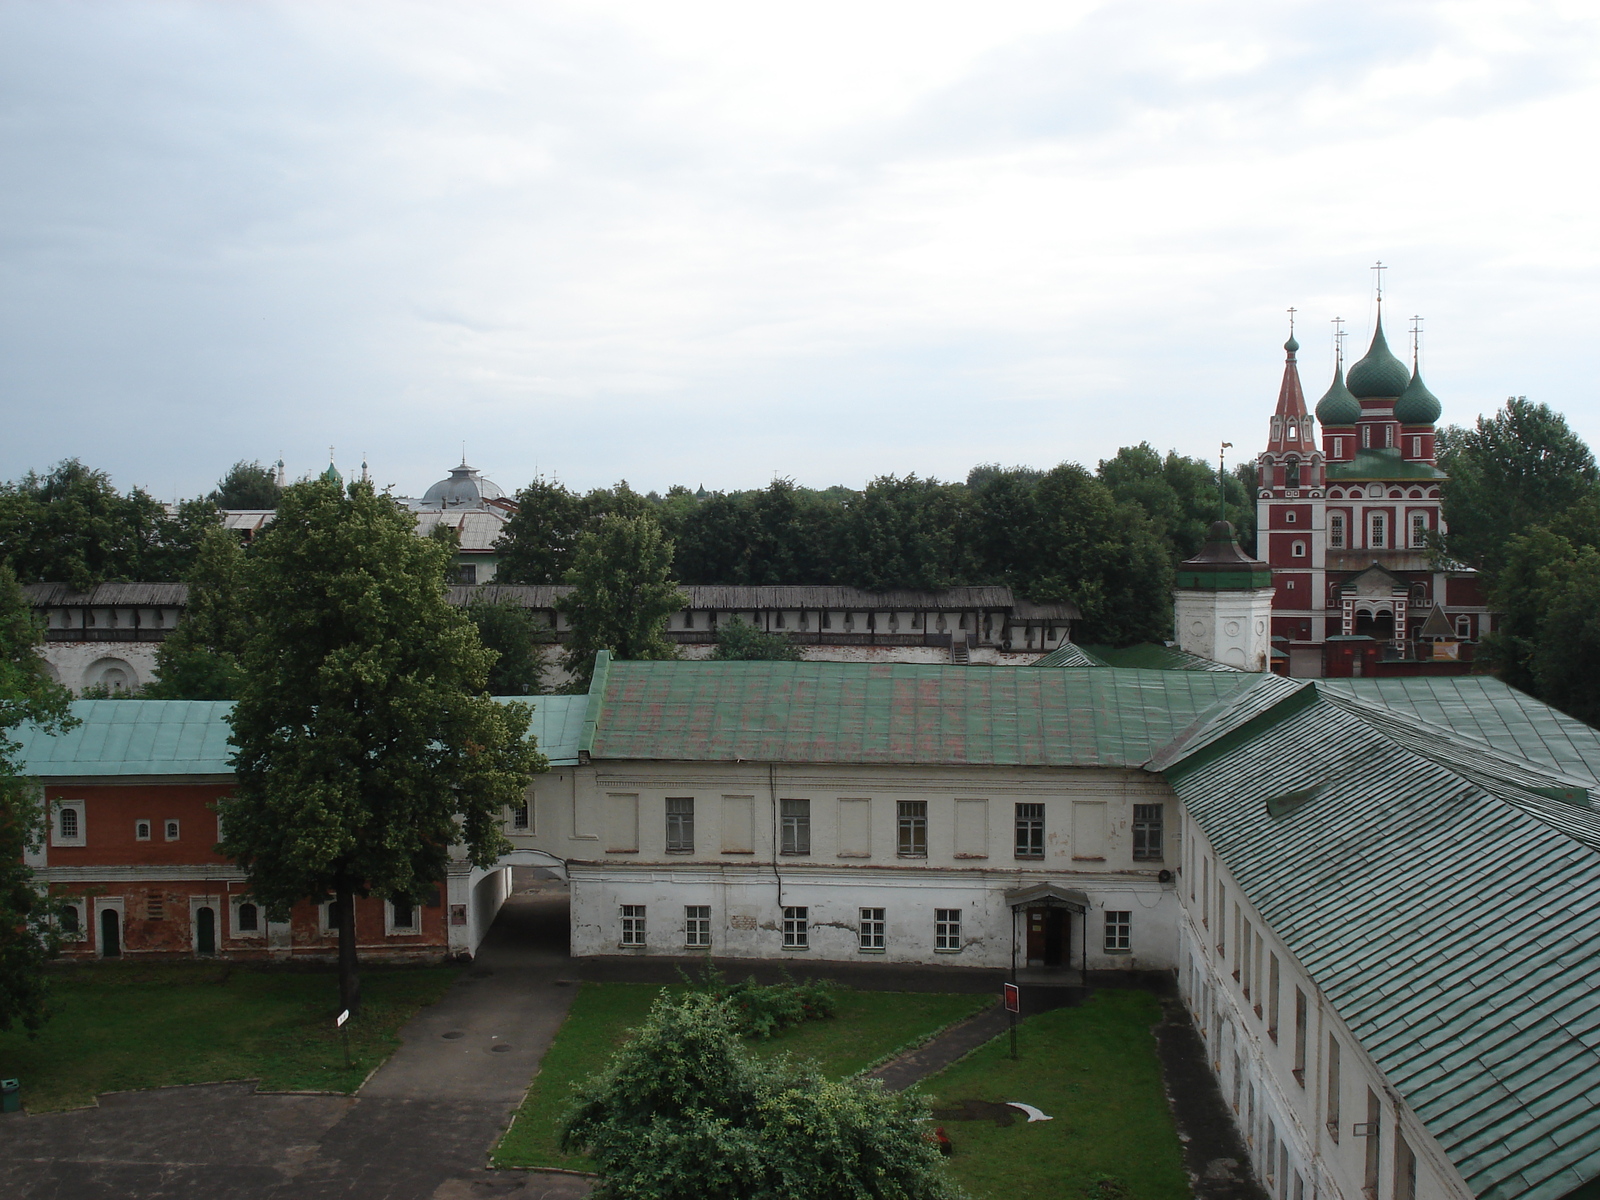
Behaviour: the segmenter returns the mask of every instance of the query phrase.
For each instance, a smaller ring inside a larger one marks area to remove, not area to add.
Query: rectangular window
[[[1308,1023],[1308,1002],[1304,993],[1296,986],[1295,991],[1295,1022],[1293,1075],[1301,1087],[1305,1087]]]
[[[1247,999],[1252,993],[1251,955],[1250,951],[1252,936],[1251,924],[1246,918],[1242,923],[1242,932],[1238,943],[1240,971],[1238,976],[1242,993]]]
[[[1386,514],[1380,513],[1369,514],[1369,535],[1368,544],[1369,548],[1385,548],[1387,544],[1387,531]]]
[[[235,925],[237,933],[246,934],[252,934],[260,931],[260,910],[256,904],[246,901],[238,904]]]
[[[1420,458],[1422,454],[1422,438],[1419,436],[1413,436],[1412,441],[1412,458]]]
[[[903,857],[925,858],[927,854],[927,801],[900,801],[898,805],[898,856]]]
[[[1266,1129],[1264,1143],[1264,1174],[1269,1194],[1276,1179],[1275,1173],[1277,1144],[1277,1133],[1274,1121],[1270,1117],[1266,1119]]]
[[[1381,1142],[1380,1131],[1382,1118],[1381,1101],[1369,1087],[1367,1091],[1363,1192],[1368,1200],[1377,1200],[1378,1195],[1381,1160]]]
[[[962,950],[961,935],[961,909],[935,909],[935,951],[955,952]]]
[[[1340,1139],[1341,1110],[1340,1047],[1335,1037],[1330,1034],[1328,1041],[1326,1127],[1332,1140],[1337,1144]]]
[[[1252,946],[1251,977],[1255,1002],[1254,1008],[1255,1014],[1260,1018],[1263,1014],[1262,992],[1263,982],[1263,941],[1258,931],[1253,937]]]
[[[165,840],[170,842],[179,840],[179,820],[168,819],[164,823],[164,834]]]
[[[1044,803],[1017,803],[1015,807],[1015,857],[1022,859],[1042,859],[1044,855]]]
[[[1133,806],[1133,856],[1134,860],[1161,861],[1164,853],[1164,805],[1159,804],[1137,804]]]
[[[621,930],[620,945],[624,946],[643,947],[646,943],[646,905],[621,905]]]
[[[328,934],[337,934],[340,924],[340,907],[337,900],[329,900],[322,905],[323,924],[322,931]]]
[[[685,946],[691,948],[709,948],[712,944],[709,906],[685,906]]]
[[[1424,548],[1427,540],[1428,526],[1428,519],[1426,513],[1414,512],[1411,516],[1411,544],[1413,548]]]
[[[694,798],[669,797],[665,799],[666,813],[666,851],[670,853],[692,853],[694,849]]]
[[[416,906],[409,900],[403,899],[397,899],[390,902],[391,912],[391,928],[394,933],[404,933],[416,931],[418,927]]]
[[[527,831],[530,827],[530,805],[525,798],[521,803],[511,808],[511,825],[514,830]]]
[[[1343,452],[1343,441],[1342,437],[1336,437],[1332,439],[1333,445],[1333,453],[1332,457],[1336,459],[1342,458]]]
[[[1268,959],[1267,998],[1267,1034],[1275,1043],[1278,1039],[1280,975],[1280,964],[1276,955],[1269,953]]]
[[[864,952],[877,952],[885,950],[885,908],[861,908],[858,935],[858,949]]]
[[[1295,511],[1291,509],[1284,513],[1285,523],[1292,524],[1297,522],[1297,515]],[[1288,486],[1297,486],[1297,484],[1291,484]]]
[[[808,949],[808,908],[803,906],[795,907],[787,906],[783,908],[783,948],[788,949]]]
[[[164,919],[164,896],[153,893],[147,897],[146,906],[146,915],[149,920],[159,920]]]
[[[148,820],[136,820],[135,833],[136,840],[141,841],[149,841],[152,837],[152,823]]]
[[[1397,1129],[1394,1170],[1395,1174],[1393,1192],[1394,1200],[1416,1200],[1416,1183],[1417,1169],[1416,1156]]]
[[[1108,952],[1123,952],[1131,950],[1131,911],[1112,911],[1108,910],[1105,914],[1104,949]]]
[[[82,824],[81,812],[78,807],[63,806],[58,809],[58,817],[57,830],[59,839],[63,842],[76,842],[82,840]]]
[[[1330,548],[1341,549],[1345,547],[1345,518],[1343,514],[1335,513],[1329,515],[1328,531],[1329,543]]]
[[[1361,431],[1362,448],[1370,448],[1372,444],[1371,434],[1372,430],[1370,425],[1363,425]]]
[[[810,855],[811,849],[810,800],[806,799],[785,799],[780,801],[781,809],[781,853],[793,855]]]
[[[1200,896],[1202,925],[1209,928],[1210,898],[1211,894],[1210,883],[1210,859],[1202,855],[1201,864]]]

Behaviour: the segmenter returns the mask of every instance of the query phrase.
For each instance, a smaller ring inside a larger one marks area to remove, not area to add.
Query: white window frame
[[[927,801],[897,801],[897,857],[923,859],[928,858],[928,841],[929,807]]]
[[[1371,549],[1388,549],[1388,535],[1387,512],[1368,512],[1367,517],[1367,547]]]
[[[520,804],[508,806],[508,828],[514,832],[525,833],[533,833],[533,805],[531,799],[525,796]]]
[[[61,847],[81,847],[86,845],[86,800],[60,800],[53,803],[51,827],[51,845]],[[74,814],[76,830],[74,834],[69,835],[63,832],[62,814],[70,810]]]
[[[886,953],[886,910],[881,907],[864,907],[859,910],[858,941],[858,951],[862,953]]]
[[[1296,540],[1292,543],[1291,550],[1291,556],[1297,558],[1302,558],[1306,557],[1307,551],[1306,543],[1302,540]]]
[[[1105,910],[1104,952],[1114,954],[1131,953],[1131,910]]]
[[[1332,439],[1333,447],[1333,457],[1340,460],[1343,456],[1343,437],[1335,437]]]
[[[935,919],[934,948],[936,953],[959,953],[962,949],[962,908],[947,909],[935,908]]]
[[[664,820],[665,852],[671,854],[693,854],[695,847],[695,806],[693,797],[666,797],[664,801]],[[688,806],[675,813],[671,807],[675,804]]]
[[[1285,524],[1297,524],[1297,514],[1293,509],[1289,509],[1284,512]]]
[[[397,923],[395,906],[392,899],[386,899],[384,903],[385,915],[385,936],[416,936],[422,934],[422,912],[423,905],[420,901],[412,902],[412,924],[405,926]]]
[[[1425,548],[1427,534],[1429,527],[1427,513],[1422,511],[1411,512],[1410,521],[1410,531],[1412,548]]]
[[[1344,549],[1346,545],[1346,522],[1344,513],[1335,512],[1329,514],[1328,536],[1328,546],[1333,549]]]
[[[228,902],[228,936],[235,940],[264,940],[267,922],[264,905],[247,894],[229,895]],[[240,925],[239,910],[245,904],[254,905],[257,915],[257,926],[255,930],[243,930]]]
[[[812,853],[811,799],[791,797],[780,800],[781,842],[780,854],[792,856],[808,856]]]
[[[644,948],[647,943],[647,906],[642,904],[624,904],[619,907],[620,920],[619,937],[619,947],[628,948]]]
[[[154,820],[146,818],[135,820],[135,841],[152,841]]]
[[[708,949],[712,947],[711,912],[711,905],[686,905],[684,909],[684,943],[686,948],[697,949]]]
[[[181,820],[172,818],[162,820],[164,841],[169,842],[175,842],[181,840]]]
[[[783,950],[809,950],[809,906],[784,906],[782,910],[782,928]]]

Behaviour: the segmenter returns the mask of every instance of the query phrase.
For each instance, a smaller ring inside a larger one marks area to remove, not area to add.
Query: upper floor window
[[[478,567],[474,565],[461,565],[456,568],[456,581],[459,586],[475,586],[478,582]]]
[[[1386,424],[1384,427],[1384,444],[1387,449],[1394,446],[1394,426]]]
[[[57,845],[83,846],[85,841],[86,824],[83,801],[67,801],[57,804],[52,841]]]
[[[1422,456],[1422,438],[1419,436],[1413,436],[1412,441],[1412,457],[1419,458]]]
[[[1368,544],[1369,548],[1385,548],[1387,544],[1387,526],[1386,515],[1382,513],[1374,513],[1369,515],[1369,531]]]
[[[1285,487],[1291,489],[1298,489],[1301,485],[1301,468],[1298,460],[1291,460],[1285,468]]]
[[[1133,823],[1133,857],[1137,860],[1161,860],[1164,855],[1164,804],[1134,804]]]
[[[810,855],[811,849],[810,800],[806,799],[783,799],[781,803],[781,853],[796,855]]]
[[[900,801],[898,805],[898,835],[897,854],[902,857],[927,857],[927,801]]]
[[[1292,524],[1297,523],[1297,514],[1295,510],[1290,509],[1285,511],[1284,518],[1286,524]]]
[[[135,828],[135,836],[137,841],[147,841],[152,839],[152,824],[150,820],[144,819],[136,821]]]
[[[1330,513],[1328,520],[1328,540],[1330,548],[1340,549],[1345,547],[1345,516],[1340,513]]]
[[[1372,444],[1372,430],[1370,425],[1364,425],[1362,428],[1362,446],[1365,448],[1370,448]]]
[[[1422,548],[1426,545],[1428,530],[1428,521],[1427,514],[1422,512],[1413,512],[1411,516],[1411,543],[1414,548]]]
[[[1306,557],[1306,542],[1298,540],[1292,543],[1291,551],[1293,557]]]
[[[180,834],[180,825],[178,820],[174,819],[169,819],[164,822],[164,836],[165,840],[170,842],[179,840]]]
[[[1298,438],[1298,426],[1292,423],[1288,427],[1288,438],[1293,440]]]
[[[1333,452],[1332,456],[1336,459],[1342,458],[1343,454],[1343,437],[1334,437],[1332,440],[1332,448]]]
[[[1020,858],[1044,858],[1044,803],[1017,803],[1015,807],[1015,857]]]
[[[666,800],[666,842],[665,849],[669,852],[694,852],[694,798],[668,798]]]
[[[525,831],[530,829],[530,803],[525,799],[520,803],[511,807],[511,824],[513,829]]]

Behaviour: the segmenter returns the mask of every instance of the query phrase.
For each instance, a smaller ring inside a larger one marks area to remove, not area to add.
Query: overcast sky
[[[1354,359],[1370,335],[1372,262],[1386,262],[1390,344],[1401,351],[1412,314],[1424,314],[1423,371],[1450,421],[1466,422],[1515,393],[1550,403],[1600,443],[1596,149],[1600,23],[1593,3],[936,3],[309,3],[0,2],[0,479],[75,456],[166,498],[203,493],[236,458],[286,459],[291,476],[367,458],[379,483],[416,496],[461,455],[509,490],[542,473],[576,485],[755,487],[780,474],[814,487],[910,472],[960,479],[974,463],[1093,462],[1139,440],[1197,455],[1261,450],[1280,375],[1287,307],[1297,307],[1306,391],[1319,397],[1332,371],[1331,318],[1348,318]]]

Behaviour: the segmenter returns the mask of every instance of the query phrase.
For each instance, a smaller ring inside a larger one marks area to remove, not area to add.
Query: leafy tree
[[[49,921],[50,903],[36,886],[24,859],[25,852],[40,845],[46,814],[37,789],[20,775],[16,757],[21,745],[7,735],[26,722],[50,732],[62,732],[79,723],[70,715],[70,696],[52,677],[38,650],[44,635],[11,568],[0,563],[0,1033],[19,1025],[33,1035],[49,1016],[45,963],[58,952],[58,941]]]
[[[282,493],[273,466],[263,466],[259,461],[240,460],[233,465],[206,499],[220,509],[249,509],[262,510],[275,509]]]
[[[560,484],[537,479],[516,494],[518,509],[508,520],[497,544],[497,582],[517,584],[558,584],[572,565],[578,541],[588,516],[582,499]]]
[[[688,582],[745,585],[810,584],[831,581],[837,574],[836,564],[829,562],[828,548],[834,541],[843,510],[837,502],[817,492],[799,488],[790,479],[778,479],[759,491],[711,495],[680,521],[676,542],[680,576]]]
[[[299,899],[336,898],[342,1004],[354,1013],[360,1001],[353,900],[367,894],[420,901],[444,879],[452,845],[462,844],[471,863],[487,868],[508,846],[499,828],[502,806],[520,802],[532,774],[548,766],[527,736],[529,715],[523,705],[498,705],[483,690],[492,660],[470,620],[446,601],[447,545],[415,536],[413,516],[363,482],[343,491],[332,481],[314,480],[286,488],[274,522],[256,540],[244,564],[241,602],[253,616],[243,658],[244,683],[232,716],[236,793],[219,804],[224,834],[221,850],[247,871],[250,889],[280,920]]]
[[[240,662],[249,633],[250,613],[242,597],[245,551],[236,534],[217,526],[207,531],[202,541],[197,562],[188,575],[188,598],[181,623],[156,649],[157,679],[144,689],[143,696],[154,699],[237,700],[243,680]]]
[[[1140,507],[1118,503],[1107,488],[1080,466],[1065,463],[1044,475],[1036,491],[1037,518],[1028,538],[1034,554],[1012,568],[1011,582],[1033,601],[1075,602],[1083,614],[1076,637],[1085,642],[1119,645],[1163,639],[1170,633],[1173,569],[1170,554]]]
[[[668,614],[684,607],[688,600],[672,580],[673,544],[663,536],[658,524],[648,515],[628,516],[608,514],[580,539],[574,562],[565,579],[575,587],[558,605],[568,616],[573,631],[562,662],[578,686],[586,686],[592,672],[595,653],[607,648],[619,659],[668,659],[676,657],[676,647],[664,637]]]
[[[106,475],[69,458],[43,476],[30,472],[20,482],[0,484],[0,562],[8,562],[21,582],[65,582],[82,591],[107,580],[170,581],[180,579],[195,558],[203,531],[218,522],[214,507],[203,501],[186,501],[174,515],[140,488],[120,494]]]
[[[1033,468],[1022,467],[1002,468],[997,464],[983,464],[970,471],[966,482],[970,495],[970,536],[978,561],[976,577],[989,583],[1004,583],[1014,575],[1016,565],[1025,562],[1034,550],[1028,543],[1038,519],[1036,492],[1043,473]]]
[[[1563,711],[1592,725],[1600,726],[1600,604],[1600,552],[1593,546],[1585,546],[1565,565],[1564,578],[1547,592],[1540,641],[1532,657],[1533,672],[1541,698]]]
[[[968,500],[966,488],[912,475],[902,479],[890,475],[873,480],[861,494],[846,504],[835,559],[838,582],[872,591],[900,588],[935,590],[965,583],[978,564],[965,534]]]
[[[542,648],[552,641],[552,635],[541,619],[511,599],[489,600],[480,594],[470,601],[464,611],[476,628],[481,645],[498,655],[488,673],[487,686],[490,694],[497,696],[532,694],[542,691],[545,666]]]
[[[801,661],[802,657],[800,649],[790,637],[784,634],[765,631],[738,618],[720,626],[716,634],[716,643],[711,658],[717,660]]]
[[[1247,531],[1247,541],[1253,541],[1253,490],[1248,490],[1236,475],[1219,476],[1217,466],[1170,451],[1163,457],[1147,442],[1134,447],[1123,447],[1113,459],[1100,461],[1096,474],[1119,502],[1136,504],[1145,512],[1156,535],[1167,544],[1174,564],[1197,554],[1204,544],[1207,528],[1225,511],[1224,518]]]
[[[1442,514],[1448,530],[1443,547],[1450,558],[1485,571],[1492,578],[1501,568],[1509,540],[1537,524],[1550,522],[1585,497],[1594,494],[1600,475],[1591,452],[1560,415],[1543,404],[1532,404],[1524,397],[1511,397],[1493,417],[1479,417],[1473,430],[1451,427],[1439,431],[1438,463],[1450,477],[1442,489]]]
[[[832,1082],[785,1059],[758,1061],[735,1039],[735,1021],[726,1002],[704,992],[658,999],[636,1036],[617,1053],[604,1073],[583,1087],[563,1130],[563,1149],[585,1148],[597,1164],[607,1195],[623,1200],[831,1200],[838,1197],[884,1200],[940,1200],[957,1195],[943,1171],[940,1155],[917,1124],[927,1113],[921,1099],[858,1080]]]

